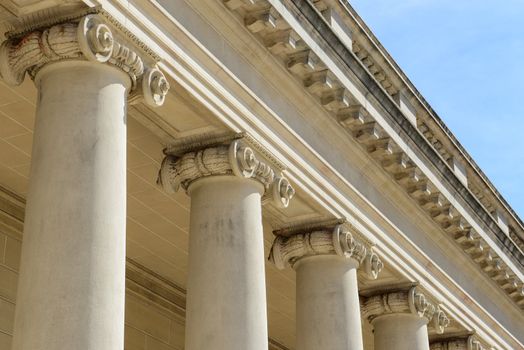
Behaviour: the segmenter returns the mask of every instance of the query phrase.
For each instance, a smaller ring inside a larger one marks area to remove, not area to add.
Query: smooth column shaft
[[[427,319],[411,314],[396,313],[377,317],[372,323],[374,328],[374,346],[375,350],[429,350],[429,343],[427,325]]]
[[[239,349],[246,350],[267,350],[268,346],[264,264],[265,263],[261,214],[261,194],[264,188],[258,181],[231,176],[202,177],[188,188],[191,198],[187,299],[186,318],[186,350],[200,350],[204,349],[225,350]]]
[[[29,192],[27,202],[14,331],[13,350],[123,350],[125,273],[126,149],[126,96],[130,81],[126,74],[115,68],[101,64],[76,61],[53,63],[43,68],[37,75],[38,99],[33,145]]]
[[[297,275],[297,349],[304,350],[363,350],[363,345],[357,279],[357,261],[334,255],[318,255],[300,259],[295,267]]]

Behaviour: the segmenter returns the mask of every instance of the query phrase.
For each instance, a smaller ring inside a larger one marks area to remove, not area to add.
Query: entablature
[[[405,190],[433,220],[440,227],[452,237],[481,269],[491,278],[522,308],[524,302],[521,267],[522,254],[478,203],[455,175],[453,171],[408,121],[401,110],[392,99],[384,96],[384,86],[380,88],[362,67],[344,44],[333,33],[313,7],[305,3],[295,6],[288,2],[272,1],[245,2],[244,1],[225,1],[226,6],[240,15],[247,29],[253,33],[270,52],[274,54],[318,101],[348,132]],[[346,78],[348,72],[340,64],[350,68],[360,81],[362,90],[371,92],[363,97]],[[342,58],[342,63],[331,57],[337,54]],[[462,197],[462,203],[456,203],[455,197]],[[509,259],[515,259],[516,265],[509,263]],[[429,159],[429,164],[419,164]]]
[[[497,223],[499,215],[503,217],[503,221],[507,221],[510,225],[500,225],[503,232],[524,252],[524,225],[522,221],[505,200],[433,109],[407,77],[368,27],[348,2],[333,0],[319,0],[312,2],[317,10],[326,18],[334,11],[339,19],[350,33],[353,40],[351,49],[367,69],[393,99],[404,113],[424,136],[446,163],[453,169],[455,174],[471,192]],[[335,28],[331,26],[336,34]]]

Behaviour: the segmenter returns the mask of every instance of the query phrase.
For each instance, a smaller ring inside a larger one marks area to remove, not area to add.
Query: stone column
[[[362,263],[375,279],[382,268],[382,263],[366,241],[354,235],[343,224],[332,227],[323,227],[312,229],[300,230],[287,236],[278,235],[273,244],[269,259],[281,270],[290,264],[296,271],[297,277],[296,286],[297,318],[297,349],[306,350],[362,350],[363,346],[357,278],[357,269]]]
[[[276,175],[272,165],[255,154],[254,148],[247,143],[245,138],[232,140],[227,138],[218,142],[204,141],[215,145],[209,147],[201,144],[185,145],[181,148],[174,146],[166,151],[167,155],[160,171],[159,182],[169,192],[183,187],[191,197],[186,318],[185,350],[213,349],[220,350],[240,349],[267,350],[268,344],[263,234],[262,227],[261,206],[262,200],[272,200],[277,206],[286,207],[294,192],[287,179]]]
[[[464,336],[454,336],[447,338],[440,338],[436,340],[431,342],[430,346],[430,350],[483,350],[488,349],[476,336],[472,335],[468,335]]]
[[[64,23],[22,34],[3,43],[0,49],[0,74],[7,83],[20,84],[27,72],[34,78],[38,91],[29,192],[27,200],[12,350],[43,350],[51,349],[106,350],[123,349],[124,331],[125,255],[126,187],[126,106],[129,92],[138,91],[137,84],[148,85],[153,74],[157,77],[155,83],[164,86],[154,94],[159,103],[167,91],[167,82],[159,71],[144,71],[142,60],[131,50],[116,41],[111,30],[98,16],[88,15]]]
[[[363,299],[363,313],[371,323],[374,329],[374,346],[376,350],[429,350],[428,324],[431,320],[438,334],[442,333],[445,327],[449,324],[449,320],[443,311],[434,303],[429,301],[427,297],[416,288],[418,287],[413,287],[408,290],[394,290],[370,296]]]

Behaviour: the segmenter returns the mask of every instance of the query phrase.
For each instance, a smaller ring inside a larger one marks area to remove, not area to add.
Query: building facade
[[[89,350],[215,349],[384,350],[524,349],[524,225],[379,42],[348,2],[333,0],[40,0],[1,0],[0,13],[0,350],[74,349]]]

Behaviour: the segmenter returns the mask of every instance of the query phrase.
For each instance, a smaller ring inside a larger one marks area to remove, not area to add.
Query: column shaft
[[[264,251],[261,212],[261,195],[265,189],[258,181],[232,176],[212,176],[196,180],[188,188],[191,200],[186,325],[186,350],[212,349],[219,350],[241,349],[250,350],[268,350],[264,263]]]
[[[36,77],[39,96],[36,113],[29,192],[27,202],[13,341],[13,350],[46,350],[50,349],[105,350],[123,349],[125,273],[126,165],[126,97],[130,82],[128,75],[112,66],[79,61],[62,61],[44,66]]]
[[[375,350],[429,350],[429,342],[427,326],[428,320],[413,314],[397,313],[377,317],[372,323],[374,328],[374,346]]]
[[[297,349],[306,350],[361,350],[363,347],[357,279],[357,272],[358,262],[352,259],[345,258],[335,255],[318,255],[300,259],[295,266],[297,277]]]

